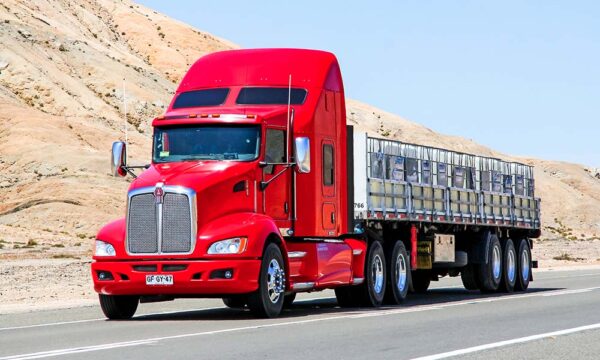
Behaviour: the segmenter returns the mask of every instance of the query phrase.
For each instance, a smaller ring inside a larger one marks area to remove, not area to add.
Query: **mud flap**
[[[470,250],[468,254],[469,264],[487,264],[488,260],[487,256],[490,244],[490,239],[491,235],[490,231],[485,231],[481,233],[481,234],[477,242]]]

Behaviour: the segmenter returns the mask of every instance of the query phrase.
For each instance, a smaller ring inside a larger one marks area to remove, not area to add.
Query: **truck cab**
[[[182,80],[165,114],[153,120],[153,141],[152,162],[131,184],[128,192],[126,216],[104,227],[98,234],[92,272],[95,288],[109,317],[118,317],[111,309],[122,308],[131,309],[140,297],[144,301],[160,298],[222,296],[228,304],[247,304],[259,315],[271,316],[280,313],[284,297],[292,300],[295,292],[351,284],[353,280],[353,248],[340,237],[348,232],[348,215],[346,199],[346,135],[344,93],[339,65],[334,55],[324,51],[289,49],[257,49],[225,51],[204,56],[192,66]],[[115,174],[124,175],[132,169],[126,165],[126,143],[118,142],[113,145],[113,168]],[[269,290],[261,294],[261,277]]]

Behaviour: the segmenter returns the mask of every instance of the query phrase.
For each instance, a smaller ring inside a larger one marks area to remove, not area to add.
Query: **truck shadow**
[[[413,307],[473,303],[514,299],[539,296],[540,294],[564,289],[566,288],[531,288],[526,292],[504,293],[492,293],[488,294],[477,291],[469,291],[462,288],[448,288],[438,289],[432,288],[425,294],[410,293],[402,305],[385,305],[379,308],[360,307],[354,308],[342,308],[338,306],[335,297],[296,301],[289,307],[284,309],[278,319],[307,317],[312,315],[335,314],[349,314],[353,313],[360,314],[367,312],[387,311],[397,309],[409,310]],[[153,314],[136,316],[130,321],[169,321],[232,320],[230,321],[256,319],[248,309],[232,309],[224,307],[217,309],[213,309],[173,312],[161,314]]]

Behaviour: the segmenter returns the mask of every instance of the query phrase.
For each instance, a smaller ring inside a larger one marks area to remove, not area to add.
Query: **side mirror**
[[[310,159],[310,141],[308,137],[295,137],[294,157],[298,172],[301,173],[309,173],[311,168]]]
[[[120,176],[124,177],[127,173],[123,167],[126,166],[126,144],[121,141],[117,141],[112,143],[111,162],[111,172],[113,176]]]

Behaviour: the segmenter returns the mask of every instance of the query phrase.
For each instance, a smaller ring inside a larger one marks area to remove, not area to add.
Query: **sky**
[[[466,137],[504,153],[580,163],[592,167],[600,167],[600,1],[399,1],[236,1],[184,1],[142,0],[137,2],[246,48],[271,47],[295,47],[327,50],[336,54],[340,63],[347,97],[362,101],[426,126],[438,132]]]

